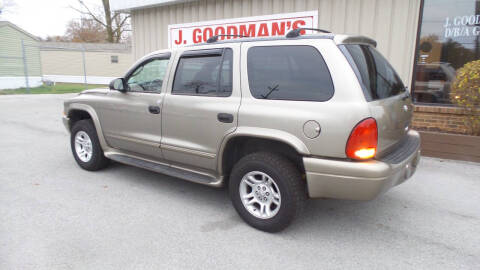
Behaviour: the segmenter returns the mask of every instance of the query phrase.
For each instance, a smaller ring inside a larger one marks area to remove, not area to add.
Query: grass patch
[[[32,88],[28,92],[26,88],[0,90],[0,95],[28,94],[56,94],[73,93],[77,93],[82,91],[86,89],[98,88],[107,87],[106,85],[94,85],[90,84],[85,87],[85,84],[65,83],[57,83],[51,86],[43,85],[38,87]]]

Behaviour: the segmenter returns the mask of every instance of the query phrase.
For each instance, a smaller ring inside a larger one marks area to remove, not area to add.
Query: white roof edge
[[[129,12],[133,10],[142,9],[160,6],[164,6],[178,4],[180,3],[196,1],[197,0],[110,0],[110,7],[112,11],[123,12]]]

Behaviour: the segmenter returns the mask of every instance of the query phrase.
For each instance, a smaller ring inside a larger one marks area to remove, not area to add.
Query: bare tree
[[[105,42],[106,38],[106,32],[104,27],[100,24],[92,19],[88,18],[81,18],[80,20],[76,19],[71,20],[68,24],[64,35],[60,36],[48,36],[42,40],[44,41],[67,42],[83,42],[96,43]]]
[[[54,35],[52,36],[47,36],[44,38],[40,38],[44,41],[51,42],[71,42],[71,40],[64,36]]]
[[[105,29],[103,26],[92,19],[84,18],[78,20],[74,20],[70,21],[67,27],[66,32],[66,38],[72,42],[86,42],[97,43],[105,41],[106,33]]]
[[[81,8],[70,7],[82,14],[92,19],[104,27],[106,32],[106,39],[108,42],[117,43],[121,41],[122,37],[129,26],[129,21],[130,15],[122,13],[116,12],[112,12],[109,4],[109,0],[102,0],[103,9],[102,12],[94,12],[93,7],[89,7],[83,0],[78,0]]]

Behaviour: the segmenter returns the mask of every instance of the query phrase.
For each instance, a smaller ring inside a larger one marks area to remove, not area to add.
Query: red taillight
[[[364,160],[372,158],[376,155],[378,138],[377,124],[374,118],[367,118],[358,123],[353,129],[347,142],[346,149],[346,153],[347,157],[354,159],[360,160]]]

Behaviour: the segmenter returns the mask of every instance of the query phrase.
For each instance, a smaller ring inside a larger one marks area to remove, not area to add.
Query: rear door
[[[413,108],[411,98],[399,76],[385,58],[374,48],[368,45],[349,44],[340,46],[354,69],[360,82],[369,106],[372,116],[376,119],[378,127],[378,151],[380,154],[387,151],[392,148],[404,137],[408,130],[413,113]]]
[[[176,54],[175,60],[176,66],[169,82],[162,112],[162,132],[161,148],[164,156],[169,162],[197,167],[209,170],[215,170],[218,150],[224,137],[235,130],[237,125],[237,115],[240,104],[240,81],[237,74],[240,73],[239,59],[240,57],[239,44],[222,45],[179,49]]]

